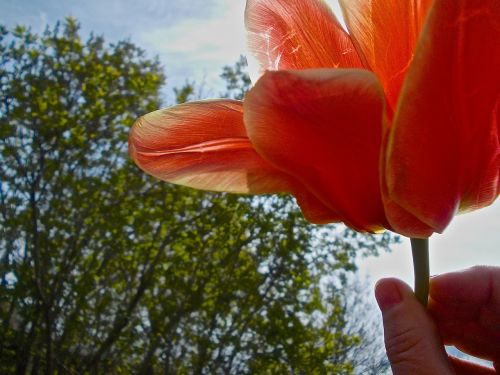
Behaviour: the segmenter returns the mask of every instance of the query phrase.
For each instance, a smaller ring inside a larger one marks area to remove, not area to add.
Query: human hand
[[[375,289],[376,298],[383,315],[385,344],[394,375],[449,375],[454,374],[461,375],[478,374],[491,375],[500,373],[500,267],[474,267],[463,271],[444,274],[431,278],[429,306],[427,312],[417,300],[409,286],[397,279],[383,279],[378,282]],[[496,370],[474,364],[448,356],[444,349],[444,344],[455,346],[462,351],[476,357],[492,361]]]

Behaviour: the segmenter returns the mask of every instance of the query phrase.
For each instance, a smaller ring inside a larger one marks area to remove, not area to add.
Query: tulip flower
[[[290,193],[294,195],[306,219],[314,223],[343,222],[357,231],[376,232],[388,229],[412,238],[425,239],[435,232],[442,232],[457,213],[474,210],[491,204],[499,194],[500,186],[500,0],[340,0],[347,31],[341,25],[327,4],[320,0],[247,0],[245,19],[250,50],[260,65],[261,76],[242,102],[224,99],[188,103],[147,114],[138,120],[131,131],[129,146],[131,157],[146,172],[166,181],[201,189],[251,194]]]

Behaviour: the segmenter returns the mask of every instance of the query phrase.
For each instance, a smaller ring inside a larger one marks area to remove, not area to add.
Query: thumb
[[[397,279],[382,279],[376,284],[375,295],[383,316],[385,346],[392,369],[394,375],[420,375],[437,374],[448,375],[454,374],[435,324],[422,306],[415,297],[409,286]]]

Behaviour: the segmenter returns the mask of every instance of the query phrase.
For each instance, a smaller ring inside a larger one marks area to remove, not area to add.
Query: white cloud
[[[500,199],[494,205],[469,213],[456,216],[443,234],[435,234],[430,239],[430,266],[431,274],[439,274],[458,270],[477,265],[500,265],[499,235],[500,231]],[[403,238],[403,244],[395,246],[392,253],[370,258],[361,262],[360,267],[363,273],[371,275],[372,283],[383,277],[398,277],[413,285],[413,275],[411,253],[409,240]]]
[[[208,86],[219,87],[221,83],[218,76],[223,66],[235,62],[240,54],[244,54],[246,44],[244,28],[244,14],[245,0],[217,0],[215,6],[216,11],[211,11],[209,16],[203,20],[188,18],[175,23],[171,26],[167,25],[148,32],[143,31],[140,35],[141,42],[148,50],[159,54],[166,67],[166,72],[172,84],[177,85],[180,77],[184,78],[205,79]]]

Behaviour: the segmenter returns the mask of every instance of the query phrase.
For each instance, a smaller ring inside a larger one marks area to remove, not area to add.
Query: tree
[[[251,81],[249,75],[246,70],[248,65],[245,56],[240,56],[239,60],[232,66],[228,65],[224,66],[222,70],[223,70],[220,76],[226,83],[226,92],[221,94],[222,97],[232,98],[235,99],[242,100],[246,92],[250,89],[251,85]]]
[[[39,36],[24,28],[0,29],[0,155],[0,337],[0,372],[21,374],[114,373],[218,374],[229,373],[352,373],[353,361],[344,354],[359,343],[359,336],[348,332],[342,294],[347,274],[355,269],[355,257],[360,251],[370,255],[390,245],[391,236],[362,236],[341,226],[314,227],[304,222],[291,197],[254,198],[199,192],[162,183],[145,175],[130,162],[127,153],[128,130],[136,117],[160,107],[160,91],[165,79],[158,61],[146,58],[145,53],[127,40],[106,46],[102,37],[92,35],[83,43],[76,20],[69,19]],[[179,101],[189,97],[193,91],[179,90]]]
[[[102,290],[111,280],[100,274],[115,265],[115,246],[127,247],[134,233],[127,233],[124,220],[133,220],[132,215],[123,216],[120,205],[129,197],[120,193],[127,188],[126,155],[129,124],[142,113],[155,109],[160,104],[159,89],[165,80],[158,61],[145,59],[143,51],[126,41],[106,47],[102,37],[92,35],[83,43],[78,33],[79,27],[75,20],[69,18],[64,25],[58,24],[39,37],[20,25],[9,33],[3,26],[0,31],[1,42],[0,79],[0,152],[3,158],[0,169],[1,229],[0,250],[1,254],[2,342],[0,347],[3,372],[15,365],[17,373],[24,373],[29,366],[36,373],[40,367],[50,374],[60,364],[66,366],[66,353],[84,345],[74,341],[87,331],[95,332],[96,338],[106,332],[98,332],[104,318],[98,320],[99,309],[106,298],[129,303],[140,288]],[[116,312],[117,326],[124,312],[119,308]],[[93,308],[95,316],[84,317]],[[134,282],[122,276],[121,282]],[[123,267],[133,265],[124,262]]]
[[[343,360],[352,363],[356,374],[363,375],[376,375],[391,374],[390,369],[390,364],[386,355],[383,336],[383,329],[380,318],[380,313],[373,300],[371,302],[369,296],[372,292],[368,287],[367,283],[362,281],[355,277],[351,277],[345,284],[342,295],[342,314],[348,317],[346,326],[344,332],[349,335],[359,338],[358,345],[348,348],[345,353]]]

